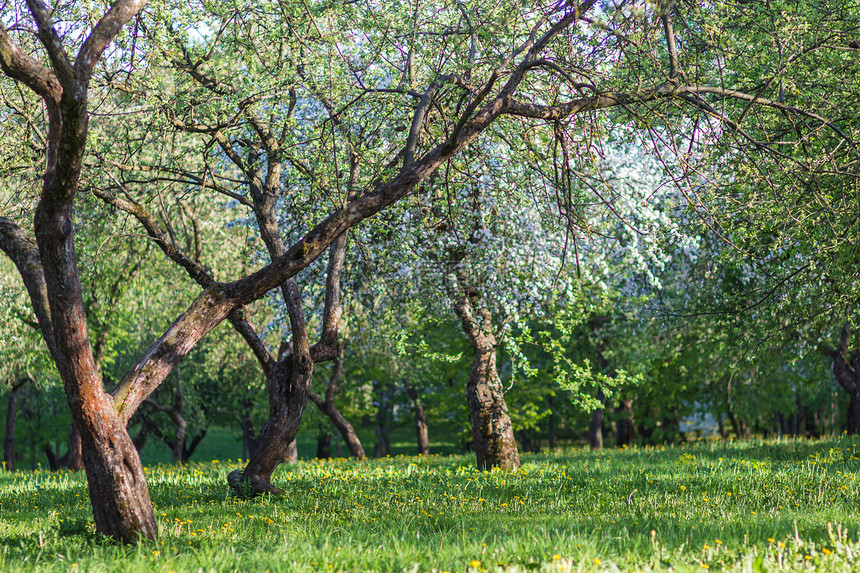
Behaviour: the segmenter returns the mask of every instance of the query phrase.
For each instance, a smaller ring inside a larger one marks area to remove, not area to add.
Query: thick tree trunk
[[[478,469],[487,470],[497,467],[505,470],[518,468],[520,464],[519,455],[511,422],[504,396],[504,390],[496,367],[496,339],[492,332],[492,317],[486,305],[482,303],[480,294],[468,286],[470,281],[463,269],[452,269],[446,277],[454,299],[454,310],[473,349],[473,362],[466,388],[466,393],[472,431],[472,443]]]
[[[283,490],[271,484],[271,477],[275,469],[283,462],[288,445],[295,441],[308,397],[308,392],[314,369],[314,364],[310,359],[306,349],[302,354],[293,354],[290,368],[278,367],[284,370],[281,375],[274,376],[272,382],[274,387],[269,390],[277,395],[270,399],[270,416],[260,435],[259,446],[243,472],[235,471],[228,477],[228,481],[237,495],[252,496],[265,493],[282,494]]]
[[[503,387],[496,368],[496,351],[487,337],[473,342],[474,356],[472,368],[466,390],[467,401],[469,406],[473,443],[478,470],[489,470],[496,467],[506,470],[518,468],[520,464],[518,450],[504,396]]]
[[[422,401],[414,387],[408,383],[406,386],[408,396],[412,402],[415,416],[415,422],[417,446],[417,454],[423,456],[429,456],[429,441],[427,423]]]

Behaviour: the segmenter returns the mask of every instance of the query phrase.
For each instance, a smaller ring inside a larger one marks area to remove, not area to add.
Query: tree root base
[[[263,494],[280,495],[286,493],[282,490],[257,476],[251,476],[243,477],[243,472],[239,470],[235,470],[227,476],[227,481],[230,487],[236,496],[243,498],[252,498]]]

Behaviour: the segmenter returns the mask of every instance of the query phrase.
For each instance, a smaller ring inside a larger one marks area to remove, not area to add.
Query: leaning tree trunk
[[[329,404],[316,394],[312,393],[309,396],[322,413],[326,415],[340,434],[350,452],[351,456],[356,459],[362,459],[366,457],[365,451],[361,443],[359,438],[350,422],[341,414],[334,404]]]
[[[246,497],[265,493],[282,494],[283,490],[271,484],[271,477],[274,471],[283,461],[288,446],[297,436],[302,416],[308,397],[309,388],[313,373],[314,365],[307,352],[299,354],[293,354],[290,366],[279,365],[279,369],[287,370],[275,378],[269,392],[277,395],[270,399],[270,410],[269,417],[261,432],[258,447],[243,472],[235,471],[227,479],[236,494]]]
[[[324,399],[313,392],[309,393],[309,397],[322,413],[326,415],[338,431],[346,444],[352,457],[356,459],[362,459],[366,457],[364,449],[353,427],[337,408],[334,401],[343,369],[343,350],[342,345],[338,344],[332,373],[329,379]]]

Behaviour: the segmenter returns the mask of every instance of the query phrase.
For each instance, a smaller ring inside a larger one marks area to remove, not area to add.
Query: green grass
[[[242,454],[241,436],[237,434],[234,428],[212,427],[200,442],[192,457],[192,461],[207,461],[239,458]],[[450,427],[436,426],[430,428],[434,439],[430,441],[431,452],[448,455],[463,452],[463,447],[458,442],[456,434]],[[414,429],[410,426],[393,429],[390,436],[392,455],[413,455],[417,449]],[[147,442],[141,453],[143,464],[152,465],[160,463],[170,463],[172,458],[170,449],[163,441],[153,436]],[[297,439],[298,457],[303,460],[313,460],[316,455],[316,439],[313,431],[301,431]],[[372,454],[375,441],[373,428],[361,428],[357,431],[362,444],[368,454]],[[332,436],[332,447],[335,455],[340,444],[340,456],[348,457],[349,451],[337,434]]]
[[[587,450],[524,457],[520,471],[483,473],[472,469],[472,457],[399,457],[363,462],[344,460],[303,462],[280,469],[274,481],[288,492],[284,497],[242,501],[228,495],[225,474],[241,466],[237,459],[182,466],[152,465],[147,469],[161,540],[122,548],[95,535],[83,477],[72,473],[20,472],[0,475],[0,570],[79,571],[366,571],[509,571],[726,570],[749,571],[846,571],[860,569],[860,496],[857,488],[860,440],[835,441],[704,442],[684,447],[634,448],[593,453]]]

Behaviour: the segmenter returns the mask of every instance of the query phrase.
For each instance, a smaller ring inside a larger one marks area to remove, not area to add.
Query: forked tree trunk
[[[373,458],[381,458],[391,454],[390,435],[393,425],[393,402],[392,398],[393,390],[390,384],[376,381],[373,381],[374,392],[377,399],[377,409],[374,429],[376,440],[374,445]]]
[[[279,369],[285,370],[281,375],[273,377],[270,393],[276,394],[270,400],[270,411],[268,420],[260,433],[258,449],[251,457],[243,473],[237,470],[228,475],[228,482],[236,494],[245,497],[267,493],[282,494],[283,490],[271,484],[271,477],[276,468],[283,462],[288,445],[295,441],[308,397],[309,388],[315,366],[308,354],[306,345],[306,352],[298,355],[292,354],[292,366],[287,368],[279,364]]]
[[[340,434],[347,446],[352,457],[356,459],[362,459],[366,457],[364,449],[353,427],[337,408],[334,401],[343,369],[343,349],[339,343],[332,372],[326,390],[324,399],[313,392],[309,393],[309,397],[323,414],[327,416]]]

